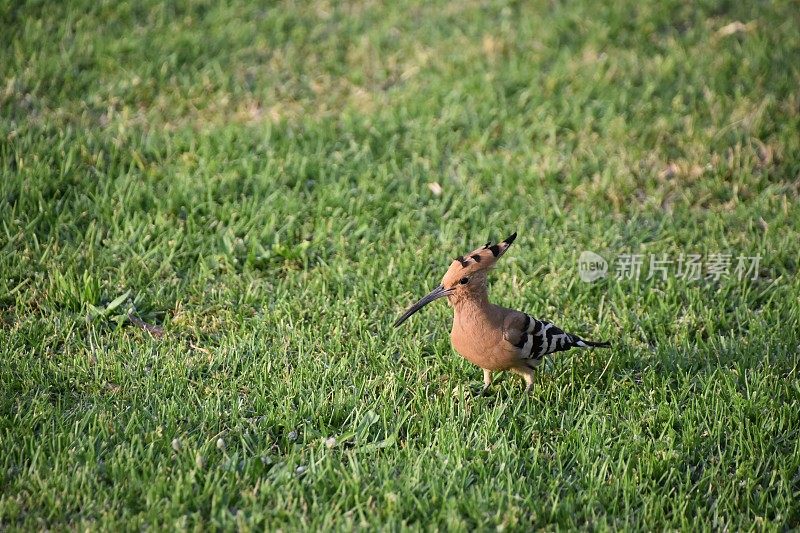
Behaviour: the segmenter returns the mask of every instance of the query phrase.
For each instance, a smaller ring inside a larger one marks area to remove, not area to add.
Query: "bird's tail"
[[[584,348],[591,348],[598,347],[603,348],[611,346],[610,342],[605,341],[601,342],[589,341],[590,340],[579,339],[575,344],[576,346]]]

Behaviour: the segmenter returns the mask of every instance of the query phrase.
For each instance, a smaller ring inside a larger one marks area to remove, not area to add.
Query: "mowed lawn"
[[[777,530],[800,527],[800,30],[800,12],[795,2],[502,2],[232,2],[1,2],[0,11],[0,530],[279,529],[284,531],[364,528],[466,530],[594,529]],[[390,326],[405,307],[437,285],[452,258],[516,230],[520,236],[491,276],[490,297],[591,339],[612,341],[613,349],[560,353],[540,368],[529,396],[518,376],[502,376],[486,397],[477,396],[482,372],[456,355],[449,344],[450,309],[437,301],[396,330]],[[679,255],[732,255],[729,276],[678,277]],[[577,257],[587,249],[609,260],[609,276],[591,284],[580,280]],[[617,276],[617,258],[634,254],[645,259],[640,276]],[[738,256],[761,258],[754,272],[740,280],[733,272]],[[673,259],[665,275],[648,276],[650,257]]]

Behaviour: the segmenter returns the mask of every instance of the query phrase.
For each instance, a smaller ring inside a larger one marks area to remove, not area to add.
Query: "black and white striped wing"
[[[548,321],[534,319],[526,314],[519,325],[519,335],[513,336],[517,341],[512,343],[519,351],[520,359],[532,360],[538,363],[546,355],[570,349],[576,347],[588,347],[583,340],[576,336],[565,332]]]

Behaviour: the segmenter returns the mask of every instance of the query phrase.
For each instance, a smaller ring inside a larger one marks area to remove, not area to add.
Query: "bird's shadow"
[[[534,401],[538,399],[537,391],[546,386],[558,383],[605,388],[612,386],[613,381],[609,380],[604,381],[615,358],[614,353],[592,360],[577,360],[582,355],[579,351],[575,355],[555,357],[550,356],[534,371],[533,386],[526,392],[524,379],[509,371],[500,372],[495,375],[492,385],[485,390],[481,381],[471,381],[469,385],[470,396],[475,399],[484,399],[488,401],[506,401],[524,398]],[[616,375],[622,374],[635,375],[646,367],[625,357],[622,365],[614,365],[614,371]]]

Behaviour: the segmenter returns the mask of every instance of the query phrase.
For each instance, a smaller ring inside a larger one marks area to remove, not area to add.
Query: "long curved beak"
[[[412,315],[434,300],[447,296],[452,293],[452,290],[445,289],[442,284],[440,285],[432,291],[406,310],[404,314],[392,325],[397,328],[400,325]]]

